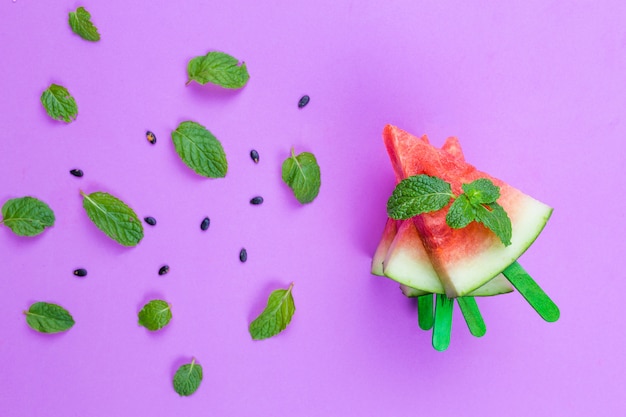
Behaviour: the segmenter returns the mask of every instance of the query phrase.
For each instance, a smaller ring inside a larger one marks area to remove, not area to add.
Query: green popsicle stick
[[[434,320],[433,305],[433,294],[428,294],[417,297],[418,307],[418,321],[420,328],[424,330],[428,330],[432,328]]]
[[[435,349],[439,351],[443,351],[447,349],[449,345],[451,332],[453,307],[454,303],[454,299],[447,298],[445,294],[436,294],[436,302],[434,323],[432,344]]]
[[[482,337],[486,332],[486,328],[485,324],[474,297],[469,296],[467,297],[462,297],[456,298],[471,334],[476,337]]]
[[[526,271],[522,267],[518,262],[514,262],[502,272],[504,275],[526,300],[537,312],[543,319],[549,322],[554,322],[558,320],[560,315],[559,309],[556,305],[538,285]]]

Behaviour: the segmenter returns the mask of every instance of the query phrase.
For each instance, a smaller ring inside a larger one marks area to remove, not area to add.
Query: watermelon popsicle
[[[433,293],[443,294],[444,289],[429,259],[418,232],[412,221],[405,221],[388,218],[381,240],[376,250],[372,264],[372,273],[376,275],[387,276],[399,282],[402,292],[408,297],[417,297],[418,323],[423,330],[430,330],[435,322],[434,317]],[[459,299],[459,305],[470,330],[474,336],[481,337],[486,331],[482,317],[473,296],[489,296],[514,291],[511,285],[501,274],[467,296]],[[438,350],[445,350],[449,345],[452,321],[447,319],[442,320],[443,316],[451,315],[453,302],[444,304],[440,302],[438,311],[439,317],[438,324],[433,331],[433,346]],[[460,144],[455,137],[450,137],[445,142],[441,149],[463,162],[464,159]],[[396,182],[400,182],[405,174],[395,165]],[[427,136],[412,139],[429,143]]]
[[[417,296],[429,293],[444,293],[444,288],[425,248],[419,233],[412,221],[407,221],[388,219],[382,238],[375,252],[372,264],[372,274],[386,276],[400,283],[404,294],[408,296]],[[513,291],[512,285],[501,275],[499,275],[467,295],[474,296],[489,296]],[[464,161],[463,154],[458,140],[454,137],[449,137],[440,150],[460,161]],[[406,178],[400,163],[393,163],[397,183]],[[407,141],[420,141],[430,146],[427,136],[418,138],[411,135],[406,138]],[[395,152],[395,148],[387,148],[393,162],[401,159]]]
[[[451,312],[454,298],[458,298],[460,308],[472,334],[479,337],[485,333],[485,327],[473,295],[495,295],[512,291],[509,280],[546,321],[556,321],[559,316],[558,308],[515,260],[534,242],[550,216],[552,209],[501,181],[479,171],[465,161],[458,140],[450,137],[441,149],[433,147],[425,136],[418,138],[396,127],[387,125],[383,133],[384,141],[392,163],[397,182],[413,176],[425,175],[441,178],[450,184],[455,195],[460,195],[465,184],[485,177],[498,187],[498,201],[511,218],[512,238],[507,242],[480,223],[474,221],[459,229],[453,229],[446,224],[446,210],[422,213],[406,220],[388,219],[382,238],[375,252],[372,264],[372,274],[386,276],[399,282],[405,296],[418,297],[419,325],[425,329],[432,323],[433,296],[429,293],[444,294],[452,302],[444,302],[441,295],[437,296],[434,316],[433,346],[440,351],[448,347],[451,320],[446,318]]]

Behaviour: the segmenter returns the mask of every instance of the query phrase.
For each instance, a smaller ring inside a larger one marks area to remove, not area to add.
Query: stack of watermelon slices
[[[440,150],[431,145],[425,135],[419,138],[394,126],[387,125],[382,135],[391,161],[397,182],[414,175],[424,174],[440,178],[450,183],[454,194],[462,194],[461,186],[480,178],[487,178],[500,188],[499,204],[505,209],[511,221],[512,231],[511,245],[505,246],[494,233],[481,224],[474,221],[463,229],[451,229],[445,219],[447,209],[419,215],[407,220],[388,219],[380,242],[373,257],[371,274],[388,277],[398,282],[404,295],[417,298],[419,326],[426,330],[433,328],[433,347],[438,350],[445,350],[449,346],[453,303],[457,301],[472,334],[479,337],[485,334],[486,328],[474,297],[491,296],[512,292],[516,288],[546,321],[556,321],[559,316],[558,308],[516,261],[534,241],[543,229],[552,212],[552,208],[526,195],[507,184],[480,171],[465,161],[459,142],[455,137],[448,138]]]

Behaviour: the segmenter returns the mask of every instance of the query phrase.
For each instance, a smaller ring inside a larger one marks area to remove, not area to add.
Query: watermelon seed
[[[76,177],[82,177],[84,175],[82,170],[78,169],[73,169],[69,171],[71,175],[72,175]]]
[[[147,131],[146,133],[146,137],[149,142],[150,143],[154,145],[155,144],[156,144],[157,139],[154,133],[150,131]]]
[[[83,277],[87,275],[87,270],[83,268],[80,268],[73,271],[74,275],[79,277]]]
[[[152,217],[145,217],[144,220],[147,224],[151,226],[155,226],[157,222],[156,223],[156,219]]]
[[[209,227],[210,223],[210,221],[209,217],[205,217],[201,223],[200,227],[202,231],[206,231]]]
[[[258,205],[262,204],[264,200],[263,199],[261,196],[258,196],[251,199],[250,202],[253,205]]]
[[[164,275],[168,273],[169,271],[169,266],[167,265],[165,265],[161,267],[158,272],[159,275]]]
[[[301,108],[305,107],[309,102],[310,101],[310,97],[307,95],[305,95],[301,97],[298,103],[298,107]]]
[[[239,255],[239,258],[242,263],[245,263],[247,260],[247,252],[245,248],[242,248]]]
[[[251,159],[256,163],[260,162],[259,161],[259,153],[255,150],[251,150],[250,155]]]

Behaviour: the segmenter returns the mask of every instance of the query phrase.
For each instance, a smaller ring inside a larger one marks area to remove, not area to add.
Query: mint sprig
[[[321,182],[321,177],[320,168],[314,155],[308,152],[303,152],[297,155],[292,147],[291,152],[291,156],[284,160],[282,167],[282,179],[292,190],[297,200],[302,204],[306,204],[311,202],[316,198],[319,193]]]
[[[431,212],[439,210],[446,206],[454,196],[451,190],[450,184],[439,178],[426,175],[415,175],[407,178],[401,181],[396,187],[392,195],[387,204],[387,211],[390,218],[397,219],[407,219],[423,213]]]
[[[228,54],[222,52],[214,51],[202,56],[196,57],[190,60],[187,67],[188,77],[187,85],[193,81],[203,85],[207,83],[215,84],[228,89],[239,89],[245,86],[250,77],[245,63],[239,63],[239,60]]]
[[[98,192],[87,194],[81,191],[80,193],[83,197],[83,206],[90,220],[102,231],[113,240],[124,246],[136,246],[142,239],[144,235],[142,224],[135,212],[121,200],[108,193]]]
[[[481,178],[467,184],[462,184],[462,188],[464,193],[472,204],[487,204],[495,202],[500,196],[500,188],[497,186],[490,180],[486,178]]]
[[[91,21],[91,14],[82,6],[77,8],[75,12],[69,12],[69,24],[73,32],[75,33],[85,40],[94,42],[100,40],[100,35],[95,25]]]
[[[32,304],[28,310],[24,312],[27,324],[33,329],[42,333],[56,333],[63,332],[70,329],[75,323],[74,319],[68,311],[59,305],[45,302],[37,302]]]
[[[50,117],[55,120],[62,120],[67,123],[69,123],[76,119],[78,112],[78,108],[75,100],[65,87],[53,83],[45,90],[43,92],[40,99],[43,106]]]
[[[219,140],[207,129],[201,124],[191,121],[183,121],[171,134],[175,149],[181,160],[190,168],[199,175],[209,178],[221,178],[225,177],[228,169],[228,164],[225,152]]]
[[[138,314],[138,323],[142,326],[151,331],[156,331],[166,326],[170,321],[172,317],[171,306],[165,301],[156,299],[150,301],[146,304],[143,307]]]
[[[195,358],[193,358],[191,363],[180,366],[176,372],[173,379],[173,386],[175,391],[181,396],[191,396],[199,387],[203,378],[203,368],[197,363]]]
[[[282,289],[274,290],[270,295],[266,306],[262,313],[253,321],[249,324],[249,332],[253,340],[260,340],[272,337],[278,334],[284,330],[290,322],[295,311],[295,306],[292,293],[293,283],[286,290]]]
[[[387,203],[388,216],[397,220],[405,220],[423,213],[433,212],[444,208],[453,199],[446,217],[446,222],[449,227],[458,229],[466,226],[475,221],[481,223],[493,232],[502,242],[506,246],[511,245],[512,228],[510,219],[504,209],[496,202],[500,195],[500,188],[487,178],[482,178],[466,184],[462,184],[463,193],[457,196],[452,193],[450,184],[439,178],[426,175],[416,175],[404,179],[397,185]]]
[[[24,197],[7,200],[2,207],[2,219],[0,222],[8,227],[18,236],[35,236],[43,232],[45,228],[52,227],[55,222],[55,216],[52,210],[46,203],[33,197],[28,196]]]

